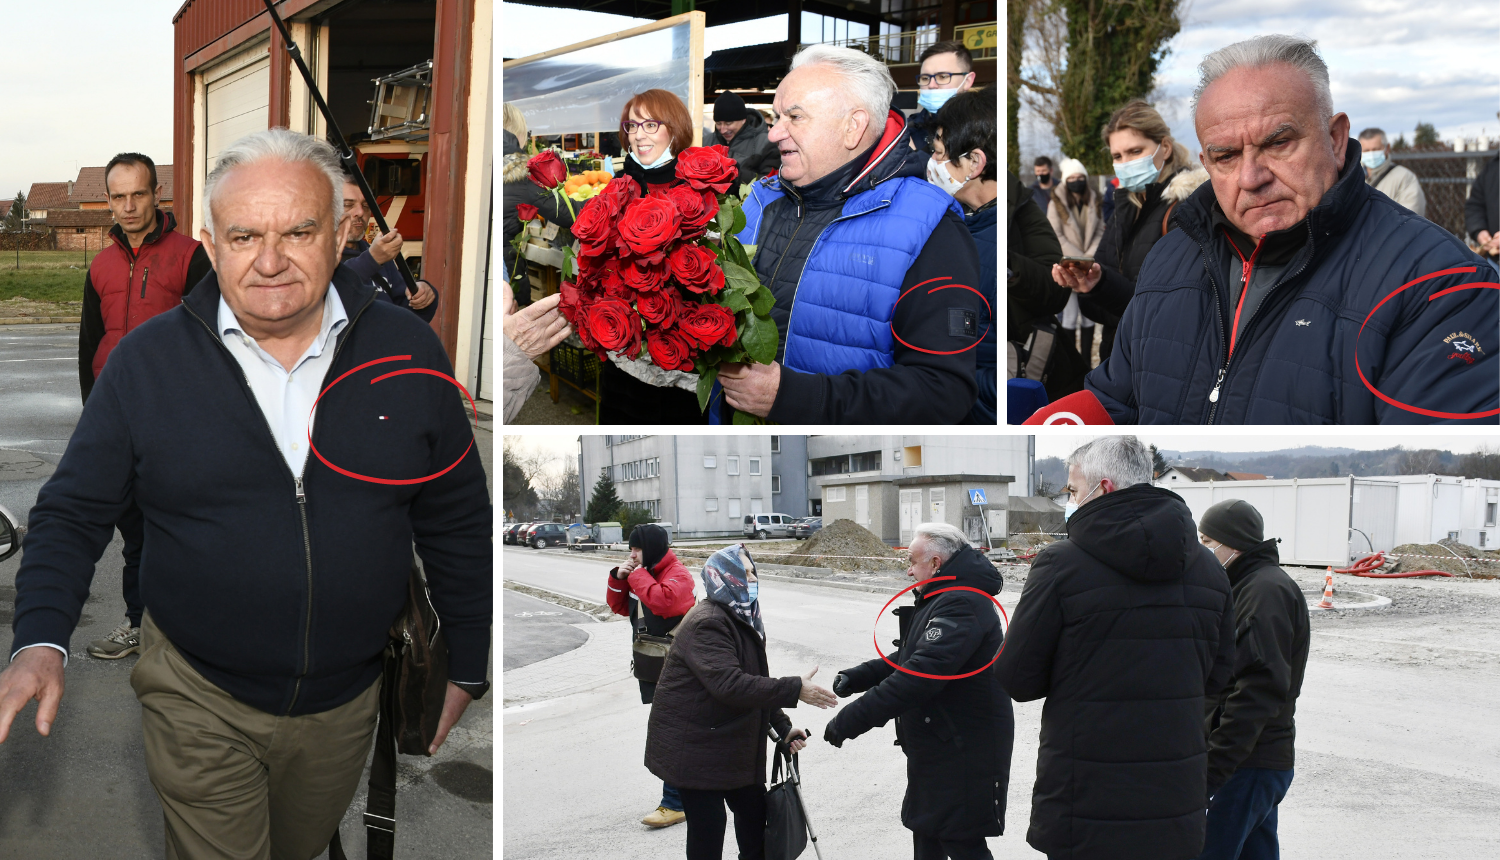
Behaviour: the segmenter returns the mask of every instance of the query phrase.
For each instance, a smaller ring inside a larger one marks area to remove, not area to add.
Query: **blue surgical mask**
[[[1065,522],[1070,519],[1073,514],[1079,509],[1080,505],[1074,503],[1070,500],[1064,505],[1064,514]],[[1088,501],[1098,489],[1102,487],[1102,482],[1084,498],[1084,503],[1087,503]]]
[[[1367,169],[1372,171],[1377,169],[1385,163],[1387,157],[1383,149],[1371,152],[1364,152],[1361,157],[1361,163]]]
[[[1160,172],[1153,161],[1160,148],[1159,143],[1157,149],[1150,155],[1115,165],[1120,190],[1127,191],[1139,191],[1147,187],[1156,180]]]
[[[748,595],[751,602],[758,600],[758,581],[752,581],[747,584]]]
[[[654,163],[648,165],[640,161],[633,150],[629,153],[629,157],[644,168],[648,170],[660,167],[674,157],[668,147]]]
[[[958,93],[957,87],[949,89],[928,89],[919,91],[918,100],[920,106],[931,113],[935,113],[941,109],[949,99]]]

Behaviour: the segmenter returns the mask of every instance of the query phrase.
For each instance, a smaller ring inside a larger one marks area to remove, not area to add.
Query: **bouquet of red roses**
[[[734,236],[746,226],[740,198],[728,192],[737,175],[737,166],[723,145],[686,149],[677,156],[676,175],[683,183],[642,195],[635,180],[611,182],[581,210],[571,230],[580,243],[573,280],[562,282],[560,309],[586,346],[604,361],[608,352],[619,352],[635,360],[644,348],[653,363],[665,370],[697,371],[700,408],[706,409],[720,363],[772,363],[776,354],[779,333],[769,315],[775,299],[756,277],[747,251]],[[734,423],[760,423],[760,419],[736,411]]]

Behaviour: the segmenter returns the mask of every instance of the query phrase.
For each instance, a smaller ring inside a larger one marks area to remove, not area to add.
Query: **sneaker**
[[[662,828],[672,826],[685,820],[685,813],[679,810],[671,810],[665,807],[660,806],[642,819],[641,823],[654,828]]]
[[[140,628],[131,626],[128,620],[104,638],[93,641],[87,648],[87,653],[91,656],[102,659],[118,659],[140,651]]]

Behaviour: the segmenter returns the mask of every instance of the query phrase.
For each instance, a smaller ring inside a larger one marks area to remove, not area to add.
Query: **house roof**
[[[108,209],[66,209],[49,211],[45,224],[50,227],[109,227],[114,224],[113,215]]]
[[[70,182],[45,182],[43,183],[33,183],[27,196],[27,209],[32,210],[45,210],[78,208],[75,204],[69,202],[69,194]]]
[[[7,200],[0,200],[0,218],[7,217],[14,203],[14,199],[9,199]]]
[[[1268,477],[1263,474],[1239,472],[1228,472],[1226,473],[1231,479],[1240,481],[1257,480],[1264,480]]]
[[[98,203],[107,203],[108,197],[105,181],[105,167],[82,167],[69,194],[69,201],[75,205],[87,202]],[[158,183],[162,186],[162,202],[167,203],[173,199],[173,185],[174,173],[172,165],[156,165]]]
[[[1235,480],[1229,474],[1206,468],[1176,466],[1168,471],[1175,470],[1191,481],[1198,482]]]

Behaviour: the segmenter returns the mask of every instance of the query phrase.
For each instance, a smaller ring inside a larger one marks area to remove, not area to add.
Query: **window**
[[[824,497],[824,502],[844,502],[847,500],[846,491],[846,487],[839,486],[825,488]]]
[[[711,469],[716,468],[716,456],[708,455],[703,457],[703,464],[705,469]]]
[[[781,453],[780,439],[780,435],[774,435],[770,437],[770,449],[772,453]]]
[[[757,457],[749,457],[749,474],[752,476],[759,476],[761,473],[761,458]]]
[[[739,460],[738,456],[731,455],[726,457],[727,474],[733,476],[739,475]]]
[[[728,499],[728,510],[727,508],[728,517],[732,520],[738,520],[741,516],[741,500],[737,498]]]
[[[1497,502],[1488,502],[1486,506],[1485,526],[1495,526],[1497,515]]]
[[[1454,541],[1458,541],[1460,538],[1460,532],[1456,531],[1448,531],[1447,536],[1448,540]]]
[[[771,479],[772,490],[773,494],[779,494],[782,492],[781,487],[781,476],[772,474]]]
[[[717,498],[705,498],[705,511],[712,512],[717,511],[719,508]]]

